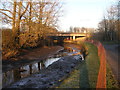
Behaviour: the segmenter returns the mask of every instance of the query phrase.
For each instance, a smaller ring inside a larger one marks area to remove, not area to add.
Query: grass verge
[[[79,88],[79,77],[80,73],[79,68],[80,68],[80,64],[77,64],[79,65],[75,67],[75,71],[74,69],[70,74],[69,77],[62,82],[58,88]]]
[[[80,62],[80,63],[70,75],[66,80],[64,80],[58,88],[95,88],[96,86],[97,79],[99,68],[99,58],[97,54],[97,47],[92,44],[88,43],[84,43],[86,47],[87,49],[88,47],[88,54],[89,52],[88,56],[87,56],[85,61]]]
[[[82,64],[81,62],[82,66],[80,69],[80,87],[83,88],[96,88],[97,79],[100,65],[100,63],[98,55],[98,51],[97,47],[90,43],[84,42],[86,43],[84,43],[88,50],[88,54],[86,58],[84,63]]]
[[[107,63],[106,68],[107,72],[106,79],[106,84],[108,85],[106,85],[108,89],[111,88],[113,88],[120,89],[120,86],[119,88],[118,84],[113,75],[109,65]]]
[[[98,51],[97,47],[90,43],[85,42],[84,44],[88,50],[88,54],[85,60],[85,61],[80,62],[73,72],[71,73],[69,77],[64,80],[58,88],[96,88],[97,81],[98,75],[100,64],[99,56],[98,55]],[[114,88],[118,89],[119,87],[118,88],[118,84],[117,82],[113,76],[112,72],[108,64],[106,66],[107,73],[106,71],[107,75],[106,73],[106,84],[108,85],[106,85],[108,89],[110,88]]]

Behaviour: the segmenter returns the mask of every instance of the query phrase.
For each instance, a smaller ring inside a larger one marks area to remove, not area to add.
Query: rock
[[[67,73],[68,73],[71,71],[69,70],[64,71]]]
[[[55,82],[50,82],[49,84],[50,86],[55,84],[53,83]]]
[[[75,64],[71,64],[71,68],[74,68],[75,66]]]

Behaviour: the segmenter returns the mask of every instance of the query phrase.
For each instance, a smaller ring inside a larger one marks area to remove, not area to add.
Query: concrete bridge
[[[56,34],[50,34],[49,36],[53,38],[54,39],[62,39],[69,38],[69,39],[74,41],[78,38],[86,38],[90,36],[88,33],[58,33]]]

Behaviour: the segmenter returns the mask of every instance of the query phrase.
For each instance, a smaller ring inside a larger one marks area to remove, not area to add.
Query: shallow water
[[[6,72],[2,73],[2,86],[4,87],[8,86],[17,81],[21,80],[21,79],[29,76],[35,73],[39,72],[43,69],[46,68],[53,63],[57,61],[62,57],[68,55],[74,55],[79,54],[79,51],[77,51],[74,49],[70,49],[68,50],[62,50],[53,56],[48,58],[48,59],[34,63],[26,65],[24,65],[18,68],[11,70],[10,70]]]
[[[54,62],[59,60],[61,58],[49,58],[51,59],[46,59],[44,63],[43,61],[31,64],[23,66],[22,66],[19,68],[8,71],[2,74],[2,78],[3,80],[2,81],[3,87],[10,85],[10,84],[19,80],[28,76],[30,76],[30,75],[38,72],[42,69],[47,67],[53,63]]]

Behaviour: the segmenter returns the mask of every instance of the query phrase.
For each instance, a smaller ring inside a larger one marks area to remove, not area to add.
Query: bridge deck
[[[50,36],[88,36],[90,34],[86,33],[62,33],[58,34],[50,34]]]

